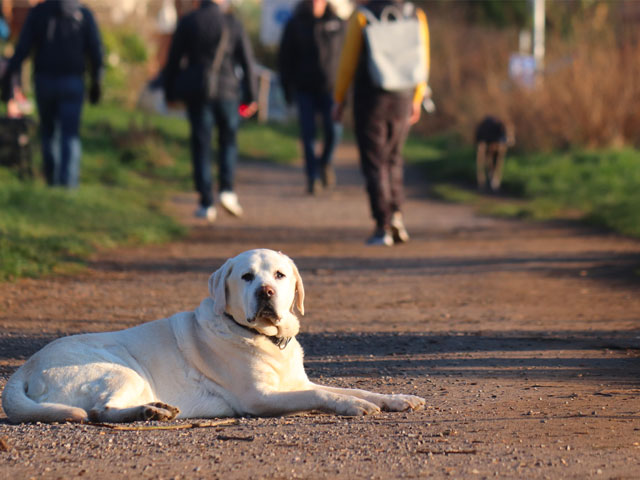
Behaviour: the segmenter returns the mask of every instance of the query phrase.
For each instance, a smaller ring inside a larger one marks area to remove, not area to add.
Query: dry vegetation
[[[431,81],[439,114],[424,121],[422,128],[427,132],[455,128],[466,140],[471,138],[474,126],[483,115],[491,113],[509,119],[516,128],[519,149],[534,151],[573,147],[600,147],[637,146],[640,142],[640,82],[634,81],[640,75],[640,46],[637,35],[620,35],[616,25],[620,20],[614,4],[599,3],[574,15],[561,32],[548,29],[546,71],[533,89],[521,88],[507,78],[509,56],[517,50],[517,28],[498,29],[470,26],[467,22],[449,19],[445,15],[431,16],[433,60]]]

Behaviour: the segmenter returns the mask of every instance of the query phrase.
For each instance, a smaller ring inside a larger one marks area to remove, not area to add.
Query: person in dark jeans
[[[334,118],[338,120],[342,118],[346,93],[350,85],[354,84],[354,124],[362,171],[364,175],[372,214],[375,221],[374,233],[367,239],[367,245],[389,246],[409,241],[409,235],[405,227],[402,212],[404,197],[403,178],[404,164],[402,149],[409,133],[410,126],[419,120],[423,100],[428,91],[426,81],[409,90],[391,91],[383,90],[374,84],[367,68],[363,31],[368,19],[361,11],[356,10],[349,21],[336,81]],[[393,5],[403,6],[401,0],[370,0],[359,3],[379,19],[384,9]],[[416,15],[420,23],[421,38],[425,43],[427,72],[429,63],[429,37],[426,17],[421,9],[416,9]]]
[[[20,34],[14,55],[9,63],[2,87],[3,101],[9,101],[13,95],[13,85],[10,81],[12,75],[20,71],[22,63],[31,52],[35,53],[33,61],[34,69],[35,97],[40,119],[40,131],[44,171],[47,183],[52,186],[59,185],[71,188],[78,185],[81,154],[79,131],[83,101],[85,93],[84,77],[88,59],[90,79],[89,97],[90,103],[97,103],[101,95],[101,81],[103,62],[102,44],[98,27],[91,11],[74,0],[46,0],[30,10]]]
[[[278,60],[281,81],[287,102],[291,103],[295,100],[297,104],[301,136],[303,144],[308,193],[315,194],[320,190],[320,185],[331,188],[335,183],[335,176],[332,164],[332,157],[340,136],[340,125],[332,120],[333,92],[338,59],[344,34],[344,22],[336,14],[326,0],[302,0],[285,26],[280,46]],[[316,133],[316,117],[320,113],[325,141],[320,156],[316,155],[315,147]]]
[[[222,43],[224,49],[218,75],[216,92],[198,92],[186,100],[187,112],[191,130],[190,140],[194,182],[200,198],[196,216],[214,222],[217,214],[214,204],[211,165],[211,140],[213,127],[218,126],[218,182],[219,200],[222,207],[234,216],[241,216],[243,212],[234,189],[234,177],[237,158],[237,145],[236,136],[240,121],[238,110],[241,102],[247,105],[247,115],[252,115],[257,110],[253,53],[247,36],[241,23],[231,14],[223,11],[220,6],[225,0],[201,0],[200,6],[180,19],[173,37],[166,66],[164,70],[164,88],[167,101],[179,100],[176,96],[176,88],[181,62],[186,61],[187,66],[200,66],[203,77],[213,63],[225,30],[227,41]],[[237,73],[238,67],[243,74],[239,77]],[[206,77],[200,83],[205,84]]]

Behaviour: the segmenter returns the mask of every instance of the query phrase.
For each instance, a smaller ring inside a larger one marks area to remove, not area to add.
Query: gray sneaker
[[[376,229],[371,237],[367,238],[366,245],[371,246],[393,246],[394,242],[392,236],[388,230],[384,229]]]
[[[402,213],[398,211],[393,213],[390,223],[391,228],[391,232],[393,239],[394,243],[404,243],[408,242],[410,238],[408,233],[404,225]]]

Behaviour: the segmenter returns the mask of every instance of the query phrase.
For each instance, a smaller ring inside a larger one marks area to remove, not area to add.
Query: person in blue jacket
[[[2,100],[8,102],[13,96],[12,75],[20,72],[23,61],[32,53],[36,102],[40,119],[40,131],[44,171],[47,183],[52,186],[58,185],[72,188],[78,185],[81,154],[81,144],[79,136],[80,119],[85,92],[84,75],[88,69],[90,81],[88,96],[91,103],[96,104],[101,96],[101,82],[103,63],[103,52],[99,29],[91,11],[76,0],[46,0],[31,9],[21,30],[15,52],[9,63],[2,84]]]

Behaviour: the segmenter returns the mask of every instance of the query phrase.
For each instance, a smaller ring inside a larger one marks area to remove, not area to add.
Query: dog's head
[[[209,292],[215,302],[215,311],[217,315],[229,314],[239,323],[255,329],[268,336],[293,337],[298,333],[299,323],[295,314],[295,309],[304,315],[304,288],[298,269],[290,258],[281,253],[266,249],[259,249],[244,252],[226,261],[209,279]]]

